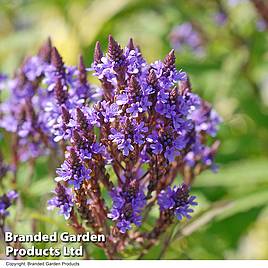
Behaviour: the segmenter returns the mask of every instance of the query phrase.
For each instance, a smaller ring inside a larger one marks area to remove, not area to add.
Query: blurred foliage
[[[251,2],[246,0],[240,1],[228,0],[224,1],[172,0],[99,0],[92,1],[80,0],[0,0],[0,71],[11,74],[27,55],[34,54],[41,43],[50,36],[68,64],[76,64],[79,53],[84,55],[88,65],[92,62],[93,49],[96,41],[101,41],[103,47],[107,46],[107,36],[110,32],[120,43],[127,43],[129,37],[133,37],[136,43],[139,44],[146,59],[152,61],[163,58],[170,49],[169,35],[172,28],[186,21],[190,21],[197,26],[204,40],[205,54],[202,58],[187,50],[177,52],[177,66],[189,73],[194,90],[206,99],[212,102],[224,121],[219,133],[221,145],[217,160],[220,168],[217,174],[207,171],[197,178],[193,188],[200,204],[199,209],[191,221],[177,225],[170,233],[169,247],[165,250],[166,236],[161,243],[145,254],[143,258],[194,259],[250,259],[268,259],[268,75],[268,38],[267,31],[258,28],[259,16]],[[16,211],[9,220],[12,229],[20,233],[39,231],[48,232],[68,230],[65,220],[54,213],[46,210],[46,203],[53,186],[54,166],[46,159],[39,159],[35,170],[28,164],[23,165],[19,171],[19,189],[22,193]],[[217,25],[213,17],[220,8],[224,9],[228,17],[227,22],[223,25]],[[100,259],[106,258],[102,251],[91,244],[88,248],[89,253],[93,258]],[[9,156],[8,148],[9,136],[5,133],[5,138],[0,142],[5,155]],[[152,212],[150,223],[153,224],[155,218]]]

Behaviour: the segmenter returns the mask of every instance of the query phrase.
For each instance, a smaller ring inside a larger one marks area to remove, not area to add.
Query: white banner
[[[170,268],[189,268],[187,267],[194,268],[192,267],[201,268],[227,268],[238,267],[249,268],[268,267],[268,260],[260,261],[248,261],[234,260],[230,261],[218,260],[219,261],[211,260],[205,260],[201,261],[189,260],[191,261],[181,260],[176,261],[174,260],[147,260],[131,261],[133,260],[103,261],[99,260],[85,261],[87,260],[79,261],[58,260],[52,261],[44,260],[22,261],[0,260],[0,268],[23,267],[31,267],[35,268],[40,267],[50,267],[54,268],[58,267],[67,268],[74,267],[89,268],[102,268],[106,267],[117,268],[137,268],[137,264],[140,268],[144,267],[148,268],[148,266],[155,268],[161,268],[165,267]]]

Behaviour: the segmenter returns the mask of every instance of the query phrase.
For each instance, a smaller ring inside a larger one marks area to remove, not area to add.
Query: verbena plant
[[[13,134],[12,159],[12,171],[16,181],[16,170],[21,162],[30,161],[44,155],[55,154],[60,160],[64,159],[62,164],[56,171],[57,175],[54,196],[48,203],[48,209],[57,208],[77,233],[92,231],[105,234],[108,242],[99,244],[109,259],[118,258],[131,245],[140,250],[147,250],[154,245],[174,222],[191,218],[193,207],[197,205],[196,198],[190,194],[190,187],[196,176],[207,168],[216,169],[214,159],[219,143],[213,140],[221,120],[210,104],[192,92],[190,82],[186,73],[176,69],[174,50],[168,53],[164,60],[148,64],[143,57],[140,50],[131,39],[124,49],[109,35],[108,52],[104,55],[98,42],[96,46],[92,68],[86,68],[81,56],[77,67],[65,65],[57,49],[51,45],[50,39],[43,45],[37,55],[26,59],[13,78],[8,80],[3,75],[1,79],[9,91],[10,97],[1,104],[1,126]],[[15,189],[0,198],[0,210],[1,230],[4,232],[8,206],[18,197]],[[149,230],[143,226],[152,210],[157,208],[159,212],[153,227]],[[97,77],[100,83],[94,86],[88,82],[88,73]],[[179,185],[175,180],[179,174],[182,179]]]

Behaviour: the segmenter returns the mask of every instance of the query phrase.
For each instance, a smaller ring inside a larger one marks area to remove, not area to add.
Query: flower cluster
[[[117,226],[123,234],[124,233],[131,228],[132,223],[137,226],[141,226],[141,214],[142,210],[146,204],[146,199],[145,195],[143,191],[137,188],[137,182],[138,181],[134,180],[129,183],[129,187],[123,190],[120,188],[115,189],[111,192],[111,196],[113,201],[113,206],[109,215],[108,213],[108,217],[117,222]]]
[[[48,201],[48,209],[51,210],[55,208],[59,208],[60,209],[59,212],[60,214],[64,215],[65,219],[68,219],[72,210],[73,204],[73,197],[71,189],[66,187],[63,185],[59,183],[58,183],[56,188],[55,189],[54,193],[55,195],[53,198]]]
[[[154,240],[166,230],[176,217],[179,221],[184,217],[189,218],[196,203],[190,194],[189,187],[195,175],[207,168],[215,168],[214,159],[218,146],[218,141],[210,146],[206,138],[215,136],[221,119],[209,104],[192,92],[188,74],[176,68],[175,59],[175,51],[171,50],[164,59],[148,64],[131,38],[124,49],[109,35],[107,54],[104,54],[98,41],[96,45],[93,62],[90,68],[86,68],[81,57],[77,67],[67,67],[57,49],[49,42],[44,45],[37,56],[31,58],[24,62],[20,70],[10,82],[10,98],[1,105],[2,118],[1,125],[7,130],[15,133],[16,157],[21,161],[48,153],[64,157],[63,163],[57,170],[55,195],[48,203],[49,209],[57,208],[78,232],[84,230],[84,224],[97,232],[105,233],[108,239],[104,247],[108,256],[112,256],[119,249],[124,249],[132,237],[139,237],[145,247],[146,240]],[[158,202],[160,212],[155,227],[146,233],[142,233],[139,227]],[[190,26],[185,25],[184,35],[197,51],[201,46],[198,36]],[[98,78],[100,86],[89,85],[87,78],[89,72]],[[178,173],[185,182],[180,186],[175,186]],[[83,223],[79,224],[79,219],[83,219]]]
[[[192,167],[197,165],[200,161],[204,166],[209,167],[213,170],[217,170],[213,160],[219,144],[217,140],[212,146],[208,146],[203,143],[203,139],[207,136],[215,137],[218,130],[218,127],[222,120],[218,115],[212,108],[210,104],[204,101],[202,101],[198,108],[192,114],[192,119],[195,124],[195,134],[194,141],[192,145],[190,150],[185,157],[185,164]]]
[[[74,149],[72,148],[71,147],[70,152],[70,153],[68,157],[62,165],[57,171],[58,177],[54,180],[58,181],[62,181],[60,180],[66,181],[70,184],[74,185],[74,189],[79,189],[83,181],[89,179],[90,177],[91,170],[90,169],[85,167],[81,162],[81,160]]]
[[[190,48],[196,55],[201,56],[204,54],[204,50],[203,41],[201,34],[194,27],[191,22],[185,22],[185,23],[175,26],[172,30],[170,34],[170,42],[172,46],[173,47],[177,50],[180,51],[185,47]]]
[[[15,202],[18,197],[18,195],[17,191],[13,190],[11,190],[7,192],[0,196],[0,231],[2,232],[5,228],[5,220],[8,215],[9,215],[9,211],[8,210],[11,205]],[[12,171],[12,169],[10,165],[6,163],[4,159],[1,150],[0,152],[0,183],[2,188],[6,183],[6,181],[8,178],[7,174],[11,171]]]
[[[182,186],[174,186],[173,190],[169,185],[165,190],[161,191],[159,195],[158,202],[159,205],[161,210],[171,210],[173,214],[174,213],[178,220],[182,220],[183,217],[190,218],[191,218],[190,213],[194,212],[191,206],[196,206],[197,204],[195,201],[196,197],[194,196],[190,196],[189,193],[189,187],[185,184],[180,185]]]
[[[25,60],[20,68],[16,73],[14,77],[7,82],[10,96],[8,100],[1,104],[0,108],[1,116],[0,126],[10,132],[16,133],[17,158],[21,161],[26,161],[32,158],[37,158],[38,156],[48,154],[50,150],[57,149],[56,142],[64,138],[68,138],[68,127],[61,115],[64,108],[71,112],[73,108],[80,107],[82,103],[90,101],[92,93],[91,87],[87,81],[86,71],[82,57],[79,61],[78,67],[73,67],[65,66],[59,53],[55,47],[53,47],[49,39],[41,48],[38,54]],[[63,130],[65,126],[67,129]]]
[[[214,20],[219,26],[223,26],[227,23],[228,17],[227,13],[225,11],[221,10],[217,12],[215,12],[214,16]]]
[[[12,190],[1,196],[0,197],[0,219],[3,220],[6,216],[10,215],[9,214],[8,210],[7,210],[18,197],[18,193],[16,191]]]

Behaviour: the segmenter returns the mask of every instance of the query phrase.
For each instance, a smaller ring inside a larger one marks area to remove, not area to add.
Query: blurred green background
[[[220,168],[217,175],[208,170],[196,179],[193,190],[198,197],[200,205],[192,221],[176,226],[168,250],[163,252],[163,242],[156,246],[144,256],[144,258],[193,259],[268,259],[268,78],[268,39],[267,30],[260,26],[261,18],[251,1],[243,0],[209,1],[189,0],[98,0],[93,1],[81,0],[0,0],[0,72],[11,74],[27,55],[35,54],[39,46],[49,36],[58,48],[67,64],[76,64],[79,53],[84,55],[88,66],[92,61],[94,45],[97,40],[101,41],[103,47],[107,47],[107,37],[110,33],[122,44],[126,44],[129,37],[133,37],[136,44],[140,46],[144,56],[150,62],[164,57],[171,48],[169,40],[170,33],[174,26],[189,22],[196,26],[203,40],[204,55],[200,56],[187,48],[176,52],[178,67],[188,72],[193,86],[193,90],[212,103],[224,121],[217,136],[222,143],[216,160]],[[9,222],[19,233],[37,231],[49,232],[68,229],[62,217],[46,210],[47,193],[53,189],[54,168],[50,168],[47,159],[43,158],[38,160],[36,169],[32,172],[26,164],[21,167],[19,173],[19,187],[23,195],[17,207],[18,212],[23,205],[23,213],[17,213],[16,222],[11,216]],[[222,26],[215,22],[215,14],[223,9],[228,18]],[[87,249],[94,258],[104,258],[103,252],[92,246]],[[7,141],[2,141],[1,145],[8,156]],[[33,174],[30,188],[27,180]]]

